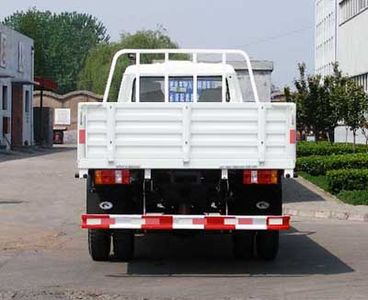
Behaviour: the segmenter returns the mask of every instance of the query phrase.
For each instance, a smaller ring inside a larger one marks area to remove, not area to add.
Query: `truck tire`
[[[254,249],[254,233],[252,232],[235,232],[233,235],[233,253],[235,258],[240,259],[245,259],[247,260],[252,258],[253,257]]]
[[[134,233],[125,231],[118,230],[114,230],[112,234],[113,242],[114,254],[114,258],[119,261],[127,261],[131,259],[133,257],[134,253]]]
[[[278,253],[279,245],[279,232],[277,231],[259,231],[256,236],[256,247],[257,253],[259,258],[266,260],[274,260],[276,257]]]
[[[105,230],[89,229],[88,232],[88,239],[89,253],[93,260],[96,261],[108,261],[110,253],[111,241],[110,236],[110,232]]]

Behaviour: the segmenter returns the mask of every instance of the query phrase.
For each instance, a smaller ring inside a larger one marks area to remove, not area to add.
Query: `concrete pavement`
[[[293,229],[281,235],[280,255],[274,263],[255,260],[247,262],[235,260],[231,253],[231,240],[229,235],[210,235],[181,238],[168,235],[149,235],[136,237],[136,257],[129,263],[112,262],[100,263],[91,261],[87,249],[86,232],[79,228],[79,216],[84,209],[84,181],[74,179],[75,167],[75,153],[72,149],[56,153],[0,163],[0,299],[366,299],[368,294],[368,262],[367,258],[368,242],[368,226],[364,222],[306,217],[293,217]],[[287,203],[320,202],[320,197],[294,181],[289,181],[285,186],[284,196]]]

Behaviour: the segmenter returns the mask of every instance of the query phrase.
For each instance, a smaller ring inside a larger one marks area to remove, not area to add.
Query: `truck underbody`
[[[281,172],[275,171],[277,175],[276,181],[271,184],[248,184],[247,179],[248,171],[240,170],[234,170],[230,171],[226,180],[222,179],[221,171],[215,170],[152,170],[150,180],[144,179],[144,170],[124,170],[125,178],[121,178],[121,184],[116,184],[108,174],[114,174],[115,170],[104,170],[105,179],[96,179],[96,174],[102,171],[91,170],[87,180],[87,214],[82,216],[82,227],[90,230],[90,255],[97,260],[109,260],[111,250],[109,246],[113,240],[115,258],[123,260],[129,259],[133,255],[134,233],[144,233],[161,231],[182,232],[193,234],[200,232],[217,232],[234,234],[234,254],[238,257],[251,257],[253,253],[254,243],[259,244],[256,248],[259,256],[266,259],[272,259],[276,256],[278,247],[278,231],[289,229],[289,216],[282,216],[282,199]],[[268,242],[264,247],[262,243],[265,238]]]

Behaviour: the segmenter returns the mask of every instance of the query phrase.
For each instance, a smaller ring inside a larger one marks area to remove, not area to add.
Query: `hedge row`
[[[368,189],[368,169],[345,169],[340,170],[336,170],[328,171],[326,175],[328,180],[329,189],[332,193],[337,194],[343,190],[347,191],[356,190],[364,190]]]
[[[364,145],[359,144],[355,146],[355,152],[352,144],[347,144],[339,143],[331,144],[328,142],[317,142],[319,143],[311,142],[298,142],[297,147],[297,157],[303,157],[315,155],[321,156],[332,155],[348,154],[357,153],[367,153],[368,148]]]
[[[354,205],[368,205],[368,190],[355,190],[353,191],[343,191],[338,194],[337,197],[343,201],[343,202]]]
[[[368,154],[360,153],[358,154],[332,155],[330,156],[312,156],[302,157],[297,159],[296,168],[298,171],[302,171],[314,176],[325,175],[327,171],[331,170],[346,169],[363,169],[368,168]]]

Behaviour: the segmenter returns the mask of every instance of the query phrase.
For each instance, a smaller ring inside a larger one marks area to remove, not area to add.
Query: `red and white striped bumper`
[[[119,215],[97,214],[84,214],[82,217],[82,228],[95,229],[126,229],[149,230],[223,230],[227,231],[238,230],[288,230],[290,226],[290,216],[228,216],[188,215]]]

